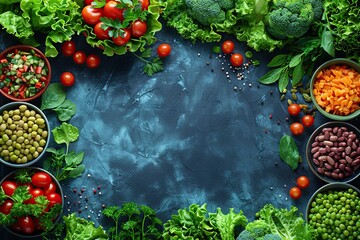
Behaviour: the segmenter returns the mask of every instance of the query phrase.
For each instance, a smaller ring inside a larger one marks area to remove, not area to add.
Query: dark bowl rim
[[[319,179],[327,183],[348,183],[353,181],[359,177],[360,175],[360,168],[356,171],[359,173],[355,173],[350,177],[345,178],[341,180],[338,180],[330,178],[329,177],[320,175],[314,167],[314,162],[313,164],[312,158],[309,153],[310,153],[311,144],[313,143],[313,140],[318,133],[324,128],[330,125],[344,125],[350,128],[355,131],[357,136],[360,140],[360,131],[357,127],[350,123],[342,121],[330,121],[321,125],[314,130],[308,139],[305,150],[306,158],[307,162],[312,173],[316,175]]]
[[[360,109],[350,114],[345,116],[337,115],[330,113],[326,112],[317,102],[313,93],[313,84],[317,74],[321,70],[335,64],[342,64],[355,68],[360,74],[360,65],[354,61],[346,58],[335,58],[330,60],[329,60],[320,65],[314,72],[310,80],[310,95],[313,103],[316,108],[321,114],[330,119],[338,121],[345,121],[353,119],[359,116],[360,116]]]
[[[330,190],[349,189],[349,188],[353,189],[359,193],[360,195],[360,189],[355,186],[349,183],[345,182],[332,182],[324,185],[317,189],[311,196],[307,203],[305,213],[305,218],[307,223],[309,221],[309,217],[310,205],[318,194],[325,191]]]
[[[48,133],[46,145],[44,146],[43,150],[36,159],[30,161],[30,162],[18,164],[11,163],[6,161],[1,157],[0,158],[0,162],[10,167],[19,168],[29,167],[39,161],[45,154],[46,150],[48,147],[51,140],[51,136],[50,132],[51,132],[50,124],[47,118],[47,117],[43,111],[33,104],[28,102],[21,102],[17,101],[15,102],[10,102],[0,107],[0,113],[1,115],[3,111],[10,108],[7,107],[14,105],[20,105],[24,104],[38,112],[44,119],[46,123]]]
[[[22,99],[18,98],[15,97],[6,93],[0,87],[0,91],[2,95],[9,99],[13,101],[19,101],[26,102],[31,101],[38,98],[39,97],[43,94],[49,85],[51,80],[52,71],[51,69],[51,65],[48,59],[42,51],[35,47],[28,45],[13,45],[15,46],[11,46],[3,50],[0,54],[0,57],[1,59],[3,55],[15,49],[31,49],[35,51],[39,54],[40,54],[42,58],[45,62],[48,68],[48,70],[47,83],[46,83],[44,88],[35,95],[31,97]]]
[[[63,212],[64,206],[64,202],[65,198],[64,197],[64,193],[62,189],[62,187],[60,183],[55,177],[55,176],[48,171],[42,168],[33,166],[31,167],[27,167],[27,169],[32,169],[38,172],[44,172],[48,174],[49,174],[52,179],[52,181],[56,183],[57,187],[57,193],[60,193],[60,195],[62,199],[62,208],[60,213],[59,214],[59,215],[54,222],[54,225],[59,221]],[[15,236],[23,238],[31,238],[40,237],[41,235],[41,233],[32,235],[24,235],[20,233],[14,231],[9,228],[10,227],[3,226],[3,228],[7,230],[10,233]],[[1,179],[0,184],[1,185],[3,181],[4,181],[10,177],[15,174],[15,172],[20,170],[21,169],[16,169],[9,173],[4,177]]]

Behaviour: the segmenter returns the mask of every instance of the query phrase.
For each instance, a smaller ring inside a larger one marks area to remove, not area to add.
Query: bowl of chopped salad
[[[49,61],[41,51],[34,47],[26,45],[15,45],[4,50],[0,55],[0,91],[4,96],[13,101],[31,101],[41,96],[48,86],[51,79],[51,67]]]

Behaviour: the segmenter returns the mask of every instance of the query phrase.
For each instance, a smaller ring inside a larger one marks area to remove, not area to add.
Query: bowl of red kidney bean
[[[359,177],[360,173],[360,130],[351,124],[346,122],[332,121],[334,122],[328,122],[320,126],[313,132],[308,141],[306,148],[306,156],[309,167],[317,177],[326,182],[349,182]]]

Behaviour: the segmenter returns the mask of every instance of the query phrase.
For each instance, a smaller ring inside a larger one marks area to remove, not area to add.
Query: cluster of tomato
[[[232,66],[236,67],[240,67],[243,64],[244,60],[243,55],[239,53],[233,53],[235,47],[234,42],[230,40],[227,40],[223,42],[221,46],[222,52],[225,54],[231,54],[230,58],[230,62]]]
[[[310,127],[314,124],[314,120],[315,120],[313,116],[308,114],[305,114],[301,119],[301,123],[299,122],[295,122],[291,123],[290,128],[291,133],[296,136],[300,135],[304,132],[305,128],[306,127]],[[295,103],[291,103],[288,107],[288,113],[292,116],[298,116],[300,113],[302,109],[300,105]]]
[[[302,195],[302,190],[300,189],[304,189],[307,188],[310,184],[310,180],[305,176],[301,176],[299,177],[298,177],[296,182],[296,186],[292,187],[289,192],[290,197],[293,199],[299,199]]]
[[[106,4],[102,7],[98,8],[93,4],[94,0],[85,0],[85,6],[82,10],[82,16],[85,22],[89,25],[93,26],[94,32],[96,36],[99,40],[111,39],[114,43],[120,46],[125,44],[132,38],[138,38],[142,36],[146,33],[147,29],[147,23],[139,19],[132,22],[129,27],[122,29],[123,33],[117,36],[109,37],[109,32],[113,28],[104,26],[104,22],[101,21],[101,18],[105,18],[115,20],[120,20],[121,23],[124,19],[124,12],[126,9],[119,8],[119,2],[106,0]],[[149,4],[149,0],[139,0],[138,3],[141,4],[141,8],[143,11],[148,9]]]
[[[52,180],[51,176],[45,172],[35,172],[31,178],[31,182],[24,184],[20,184],[17,182],[9,180],[6,180],[2,182],[1,186],[5,194],[9,196],[1,206],[0,204],[0,212],[6,215],[10,213],[13,206],[14,202],[11,197],[14,193],[18,186],[26,186],[28,190],[32,197],[29,199],[23,202],[23,204],[36,204],[35,198],[39,196],[45,196],[49,202],[48,206],[45,209],[45,211],[49,211],[55,204],[62,204],[62,199],[61,195],[57,191],[57,186]],[[23,233],[28,234],[33,234],[36,230],[41,231],[43,230],[38,218],[28,215],[26,216],[21,216],[18,218],[16,223],[11,226],[13,230]]]

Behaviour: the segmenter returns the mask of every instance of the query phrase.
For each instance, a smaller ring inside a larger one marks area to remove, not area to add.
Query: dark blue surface
[[[290,134],[288,125],[297,118],[288,118],[286,101],[281,101],[276,85],[270,86],[259,85],[256,80],[267,71],[265,64],[275,55],[262,52],[254,54],[254,58],[262,61],[260,66],[234,72],[223,58],[211,53],[212,44],[192,44],[164,26],[153,49],[162,42],[168,42],[172,47],[172,53],[164,62],[165,71],[150,77],[142,73],[143,63],[132,55],[108,57],[102,56],[101,68],[94,70],[74,64],[71,59],[61,55],[51,60],[53,73],[52,82],[58,82],[60,74],[65,71],[72,71],[76,78],[76,84],[67,90],[67,98],[77,104],[77,113],[69,122],[80,129],[80,139],[71,148],[77,152],[84,151],[86,170],[82,177],[62,183],[66,198],[64,214],[75,212],[80,216],[91,219],[97,224],[107,225],[101,213],[103,205],[120,205],[125,202],[133,201],[139,204],[146,204],[156,210],[163,221],[167,220],[181,208],[187,208],[191,203],[207,204],[208,210],[213,211],[219,206],[226,213],[230,207],[242,211],[250,220],[265,203],[271,203],[278,207],[296,206],[304,215],[307,202],[314,191],[324,184],[313,175],[307,165],[305,157],[305,144],[312,131],[328,119],[317,114],[315,125],[296,139],[303,161],[299,168],[294,172],[280,160],[278,152],[279,140],[283,134]],[[303,197],[298,200],[289,199],[288,191],[295,184],[296,178],[304,174],[310,178],[311,186],[303,192]],[[100,53],[100,49],[91,49],[85,43],[83,37],[76,37],[77,49],[90,53]],[[2,33],[0,40],[1,50],[18,43],[10,37]],[[60,124],[52,112],[46,112],[53,128]],[[244,54],[247,49],[245,45],[236,42],[236,50]],[[1,177],[13,170],[1,165]],[[238,81],[235,75],[244,71],[246,78]],[[0,104],[8,102],[6,98],[0,97]],[[351,122],[359,126],[359,118]],[[16,239],[7,235],[5,239]],[[359,186],[359,181],[352,183]]]

